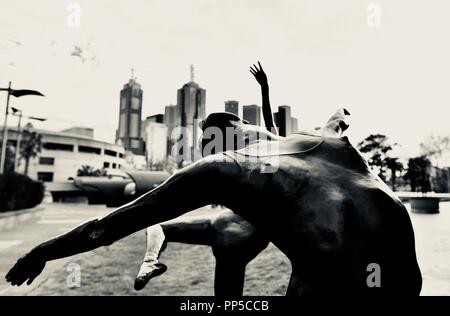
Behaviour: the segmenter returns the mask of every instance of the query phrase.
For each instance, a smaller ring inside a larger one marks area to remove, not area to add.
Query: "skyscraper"
[[[149,139],[147,131],[148,126],[153,123],[163,124],[164,115],[162,114],[155,114],[157,115],[153,115],[146,117],[146,119],[141,122],[141,127],[142,147],[142,151],[146,156],[148,159],[148,153],[150,149],[146,146],[153,145],[148,142]]]
[[[225,111],[231,113],[235,114],[235,115],[239,116],[239,103],[238,101],[230,100],[229,101],[225,101]]]
[[[171,149],[176,140],[173,136],[172,133],[176,126],[180,126],[181,122],[180,116],[178,112],[178,108],[177,105],[167,105],[165,108],[164,118],[163,122],[167,127],[167,147],[166,151],[167,153],[171,153]]]
[[[168,130],[169,136],[169,138],[171,134],[173,129],[181,124],[181,121],[180,116],[178,112],[178,108],[177,105],[167,105],[165,108],[164,118],[163,123],[164,123],[168,126]]]
[[[248,121],[250,124],[259,126],[261,123],[261,110],[259,106],[257,105],[244,105],[243,108],[243,119]]]
[[[294,117],[291,118],[292,122],[292,133],[298,132],[298,119]]]
[[[159,118],[153,115],[154,120],[150,116],[146,121],[146,128],[143,136],[145,140],[146,146],[146,153],[147,166],[152,169],[156,167],[156,168],[160,169],[166,160],[167,156],[167,141],[168,137],[167,132],[168,128],[166,124],[160,122]]]
[[[297,118],[292,117],[291,112],[291,107],[287,105],[282,105],[284,106],[279,106],[278,111],[279,112],[274,113],[274,117],[275,123],[278,128],[279,134],[281,136],[287,136],[293,133],[298,131],[298,122]]]
[[[180,118],[180,125],[186,129],[188,146],[193,150],[198,149],[198,140],[201,132],[197,122],[205,119],[205,108],[206,90],[202,88],[196,83],[194,81],[194,77],[193,66],[191,66],[191,80],[182,86],[182,88],[178,90],[177,97],[177,111]]]
[[[278,120],[279,126],[278,124],[279,130],[279,135],[282,136],[287,136],[292,133],[292,127],[291,110],[290,106],[286,105],[282,105],[284,106],[279,106],[278,116]]]
[[[142,110],[143,90],[132,74],[132,75],[128,83],[124,85],[124,86],[120,93],[120,105],[119,126],[116,137],[116,142],[120,143],[124,146],[125,150],[130,151],[134,154],[139,155],[143,155],[143,144],[141,134],[141,120]]]

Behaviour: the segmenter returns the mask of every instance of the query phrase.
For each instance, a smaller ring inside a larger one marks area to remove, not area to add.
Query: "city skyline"
[[[15,88],[34,88],[46,94],[45,100],[30,99],[12,100],[12,105],[22,109],[28,115],[45,116],[49,121],[32,123],[39,128],[59,130],[76,125],[94,128],[97,139],[113,142],[118,123],[117,91],[129,77],[130,68],[135,68],[137,78],[145,92],[142,117],[164,112],[164,106],[176,103],[176,90],[189,80],[189,65],[195,64],[197,81],[208,93],[206,112],[222,111],[225,100],[238,100],[240,104],[261,104],[259,87],[247,68],[259,59],[269,77],[271,100],[274,108],[283,104],[291,104],[292,116],[301,118],[301,129],[322,125],[339,107],[346,107],[351,113],[351,125],[346,133],[355,144],[371,133],[382,133],[404,146],[411,156],[417,154],[419,144],[429,133],[448,134],[446,110],[450,101],[446,77],[450,70],[448,59],[450,47],[443,39],[449,23],[445,16],[450,4],[440,2],[424,11],[421,4],[401,0],[396,2],[379,1],[382,12],[382,28],[370,28],[367,24],[367,4],[352,0],[344,4],[286,1],[268,2],[257,8],[249,1],[235,2],[193,3],[180,1],[162,2],[139,2],[133,5],[80,1],[81,25],[78,29],[66,26],[67,4],[49,1],[41,6],[29,6],[23,1],[13,2],[0,13],[4,26],[0,33],[0,86],[7,86],[9,79]],[[272,18],[270,25],[264,25],[267,16]],[[12,118],[8,123],[13,126],[17,123]],[[109,32],[112,23],[116,32]],[[20,32],[25,26],[30,32]],[[107,10],[109,14],[98,14]],[[3,94],[0,102],[5,102]]]

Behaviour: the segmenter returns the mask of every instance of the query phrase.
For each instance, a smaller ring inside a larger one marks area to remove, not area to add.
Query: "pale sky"
[[[183,0],[77,1],[81,9],[81,27],[69,27],[67,5],[76,1],[48,0],[34,1],[24,0],[0,1],[0,87],[6,87],[10,79],[14,88],[37,89],[46,94],[45,98],[31,96],[11,99],[11,105],[23,109],[25,114],[50,118],[46,123],[33,123],[36,127],[57,130],[76,125],[95,128],[95,138],[112,142],[118,122],[119,92],[130,76],[130,68],[134,67],[136,75],[144,90],[143,117],[163,112],[166,105],[176,103],[176,90],[189,80],[189,65],[195,65],[195,79],[206,91],[206,112],[224,111],[224,100],[235,99],[241,104],[261,104],[259,87],[248,70],[250,64],[260,60],[268,74],[273,107],[288,104],[299,121],[300,129],[320,125],[340,107],[346,107],[352,115],[351,125],[347,133],[354,144],[372,133],[382,133],[403,145],[404,151],[412,155],[417,153],[419,143],[429,133],[450,134],[450,60],[449,21],[450,5],[449,0],[433,1],[384,0],[380,1],[346,0],[337,1],[311,0],[274,1],[270,0]],[[381,28],[368,27],[368,10],[370,2],[380,7]],[[82,48],[84,61],[79,57],[71,55],[76,45]],[[6,96],[0,94],[1,124],[3,119]],[[10,124],[16,124],[16,118],[10,118]]]

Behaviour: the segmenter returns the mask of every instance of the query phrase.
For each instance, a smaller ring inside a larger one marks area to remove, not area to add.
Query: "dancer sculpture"
[[[227,207],[250,223],[288,257],[293,267],[287,295],[419,295],[422,281],[416,257],[414,235],[410,219],[406,209],[389,188],[377,177],[372,174],[366,162],[346,137],[332,137],[318,131],[317,135],[293,134],[281,139],[275,135],[269,140],[258,141],[243,148],[210,155],[179,171],[158,187],[101,218],[89,221],[62,235],[40,244],[18,260],[6,276],[7,281],[15,285],[32,282],[41,272],[48,261],[73,255],[111,244],[139,230],[174,218],[205,205],[218,204]],[[382,286],[372,286],[368,281],[368,268],[375,265],[380,268]],[[274,154],[271,149],[275,143],[278,149]],[[233,122],[236,128],[242,123]]]
[[[229,210],[225,210],[217,214],[207,214],[190,218],[181,218],[149,227],[146,231],[147,243],[145,255],[134,284],[135,290],[141,290],[153,278],[162,274],[167,270],[167,266],[159,261],[160,254],[166,249],[167,242],[175,242],[210,246],[215,257],[216,261],[214,286],[216,295],[225,296],[241,296],[243,293],[246,265],[268,246],[269,240],[245,219]],[[202,126],[203,130],[212,127],[219,128],[222,134],[226,134],[226,127],[237,127],[242,131],[241,135],[248,135],[253,133],[255,137],[248,137],[247,141],[241,138],[238,148],[257,142],[262,139],[271,140],[276,139],[277,130],[274,123],[269,96],[269,87],[267,77],[260,63],[258,63],[259,67],[255,64],[250,70],[260,85],[262,94],[262,109],[266,130],[245,123],[236,116],[229,113],[215,113],[209,116]],[[349,113],[344,110],[339,110],[327,123],[323,128],[309,133],[338,137],[347,129],[346,117]],[[232,150],[236,148],[227,148],[225,143],[221,145],[224,150]],[[205,140],[203,148],[209,141]]]

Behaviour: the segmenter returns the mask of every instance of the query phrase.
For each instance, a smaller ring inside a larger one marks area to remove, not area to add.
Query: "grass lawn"
[[[166,250],[159,259],[169,267],[166,273],[153,280],[142,290],[138,292],[133,289],[134,279],[138,271],[145,248],[145,231],[140,231],[108,247],[104,247],[75,257],[70,261],[79,264],[81,269],[81,286],[77,288],[68,288],[66,280],[70,274],[66,269],[67,265],[62,269],[54,271],[46,281],[28,294],[33,295],[213,295],[214,257],[209,247],[174,243],[169,244]],[[244,295],[284,295],[288,284],[291,267],[289,262],[283,254],[272,244],[267,249],[248,265],[247,269]]]

